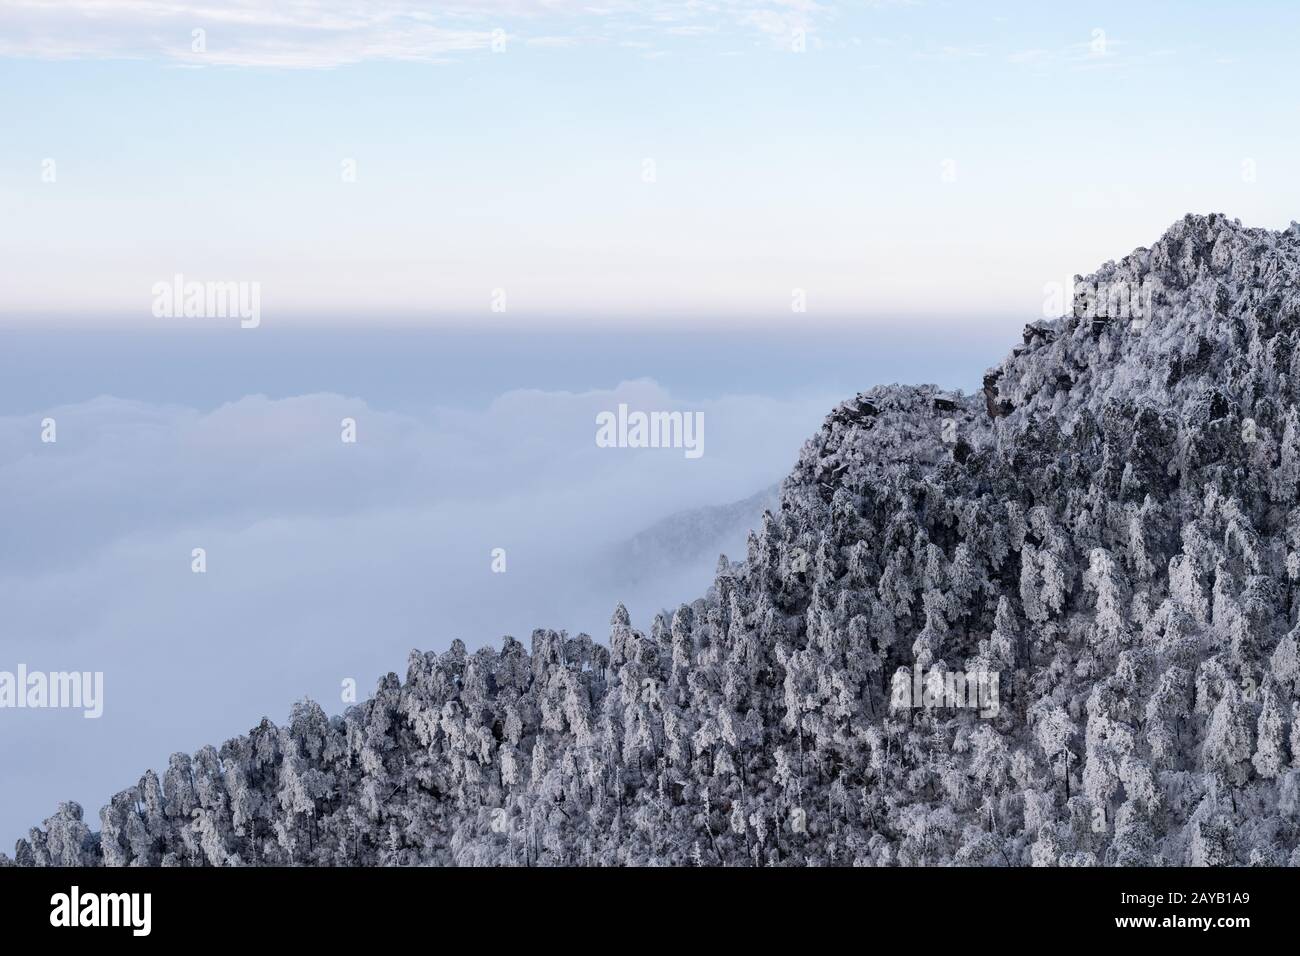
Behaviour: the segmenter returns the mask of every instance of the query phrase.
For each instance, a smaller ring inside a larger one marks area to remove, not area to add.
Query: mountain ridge
[[[405,681],[389,673],[371,698],[330,719],[312,702],[296,704],[284,728],[267,722],[221,746],[174,756],[161,779],[153,771],[109,802],[93,834],[76,804],[66,803],[16,847],[18,865],[462,864],[955,865],[1300,865],[1300,226],[1272,233],[1215,214],[1182,218],[1155,243],[1081,278],[1066,316],[1027,325],[1022,340],[972,395],[923,386],[878,386],[837,406],[807,444],[739,563],[722,560],[707,595],[638,631],[617,607],[608,646],[548,630],[470,653],[459,640],[445,654],[411,652]],[[975,674],[999,674],[997,707],[975,707],[951,690]]]
[[[681,565],[709,558],[708,549],[713,548],[712,555],[726,549],[725,542],[734,538],[741,544],[763,512],[779,505],[779,482],[743,498],[716,505],[708,505],[675,511],[653,522],[611,548],[600,560],[610,575],[618,574],[622,583],[629,583]]]

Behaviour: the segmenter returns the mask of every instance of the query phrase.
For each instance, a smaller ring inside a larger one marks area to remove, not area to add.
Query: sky
[[[627,540],[675,512],[736,502],[779,482],[834,403],[875,384],[928,382],[971,391],[1042,312],[1048,289],[1151,242],[1186,212],[1221,211],[1256,226],[1286,227],[1300,207],[1293,41],[1300,11],[1287,4],[812,3],[807,0],[289,3],[0,0],[0,669],[103,670],[104,716],[86,721],[77,711],[0,711],[0,848],[73,798],[95,811],[173,753],[220,743],[310,695],[338,714],[341,680],[354,678],[364,694],[414,648],[477,647],[544,626],[605,637],[614,603],[626,602],[636,625],[705,591],[718,549],[740,558],[744,540],[717,541],[652,573],[620,565]],[[616,407],[704,414],[704,453],[596,446],[595,416]],[[175,278],[257,289],[258,319],[160,312],[158,296]],[[357,423],[357,442],[340,442],[342,420]],[[492,570],[492,549],[506,550],[507,571]],[[47,418],[57,423],[57,442],[41,441]]]
[[[807,0],[669,2],[480,0],[445,4],[10,0],[0,5],[0,322],[153,323],[150,288],[179,273],[193,280],[260,283],[264,323],[557,326],[772,325],[971,321],[1041,309],[1044,287],[1149,243],[1185,212],[1221,211],[1254,225],[1284,228],[1300,203],[1293,47],[1300,11],[1289,3],[818,3]],[[792,313],[794,290],[802,290],[807,311]],[[505,312],[492,310],[495,289],[504,292]]]

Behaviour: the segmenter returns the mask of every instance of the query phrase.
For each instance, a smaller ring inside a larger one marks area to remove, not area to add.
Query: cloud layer
[[[614,602],[625,599],[642,626],[653,609],[699,595],[716,554],[626,590],[616,582],[633,576],[598,564],[611,546],[675,509],[736,500],[782,476],[833,400],[830,395],[787,402],[742,396],[685,404],[648,380],[601,392],[507,392],[482,410],[431,409],[418,415],[382,411],[356,398],[326,393],[276,400],[253,395],[208,411],[103,398],[34,415],[0,417],[0,492],[17,506],[0,511],[0,604],[5,614],[0,669],[104,671],[104,717],[90,721],[71,711],[0,711],[0,756],[9,790],[0,815],[0,841],[6,845],[65,798],[97,807],[136,772],[163,762],[168,754],[243,731],[263,715],[282,720],[291,701],[308,694],[338,713],[342,679],[352,677],[364,695],[383,672],[402,669],[410,648],[444,648],[457,636],[475,648],[509,633],[526,640],[533,627],[586,629],[603,640]],[[690,461],[679,450],[596,448],[595,416],[622,401],[639,409],[702,410],[706,423],[706,455]],[[41,418],[55,419],[57,443],[40,443]],[[356,419],[357,443],[341,442],[343,418]],[[207,573],[191,572],[192,549],[206,551]],[[492,573],[493,548],[506,549],[507,571]]]

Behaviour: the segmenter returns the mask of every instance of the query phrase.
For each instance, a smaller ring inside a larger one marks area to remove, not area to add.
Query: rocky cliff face
[[[1300,864],[1300,412],[1300,226],[1275,234],[1214,216],[1187,216],[1155,243],[1082,279],[1061,320],[1035,323],[973,396],[909,386],[878,387],[838,407],[808,444],[741,563],[722,562],[709,594],[638,631],[619,608],[608,644],[537,630],[530,653],[509,637],[502,648],[411,655],[405,682],[389,674],[371,699],[331,719],[312,703],[297,704],[286,727],[269,724],[194,756],[176,755],[162,780],[151,772],[104,808],[95,834],[68,803],[18,846],[17,863],[196,864],[573,863],[967,865]]]

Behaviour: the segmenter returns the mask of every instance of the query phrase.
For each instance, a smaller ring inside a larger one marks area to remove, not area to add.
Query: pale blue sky
[[[1186,211],[1221,211],[1253,225],[1284,227],[1300,207],[1293,39],[1300,34],[1300,11],[1288,3],[905,3],[717,2],[365,4],[123,2],[0,4],[0,314],[9,321],[51,315],[96,322],[150,322],[150,287],[180,271],[189,279],[261,282],[265,323],[587,323],[880,321],[923,315],[973,322],[996,314],[1038,315],[1044,287],[1151,241]],[[808,314],[791,317],[792,289],[806,289]],[[494,288],[507,290],[508,315],[490,313]],[[341,163],[356,160],[357,182],[342,182]],[[206,30],[204,52],[191,51],[193,29]],[[43,160],[54,159],[57,181],[42,182]],[[656,182],[643,182],[644,160],[654,160]]]

